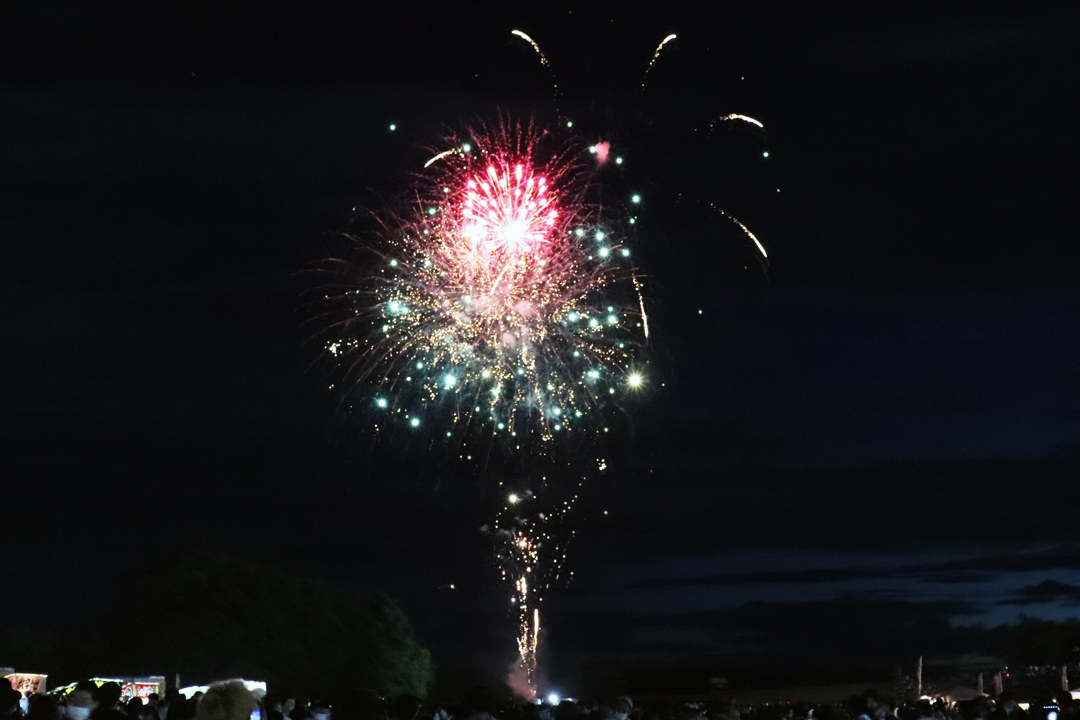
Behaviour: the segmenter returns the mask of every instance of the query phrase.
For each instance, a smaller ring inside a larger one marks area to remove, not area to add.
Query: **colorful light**
[[[371,380],[383,425],[398,418],[416,428],[431,413],[463,431],[552,439],[557,417],[559,430],[596,429],[591,421],[628,390],[616,378],[625,377],[648,336],[639,282],[629,261],[621,221],[604,216],[590,198],[590,179],[596,168],[583,147],[556,144],[555,136],[530,125],[503,125],[471,133],[466,144],[454,138],[447,149],[434,154],[418,180],[414,210],[384,223],[385,233],[365,240],[378,259],[374,266],[344,264],[345,270],[360,270],[333,299],[345,310],[325,347],[364,389]],[[604,381],[584,377],[590,368],[604,368]]]

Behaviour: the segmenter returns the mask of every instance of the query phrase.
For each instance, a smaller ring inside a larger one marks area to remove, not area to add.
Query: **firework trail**
[[[642,92],[644,92],[647,79],[650,72],[660,56],[661,53],[666,44],[678,38],[676,34],[668,34],[660,43],[655,50],[651,59],[647,66],[642,79],[641,88]]]
[[[531,45],[536,54],[539,58],[541,65],[545,67],[549,73],[551,77],[553,92],[553,97],[557,100],[559,96],[559,89],[553,68],[537,43],[528,35],[522,31],[514,29],[511,33],[512,35],[520,38]]]
[[[715,126],[718,122],[731,121],[740,121],[748,123],[764,130],[764,126],[760,121],[748,116],[740,114],[727,114],[729,115],[722,116],[710,123],[710,131],[715,128]]]
[[[497,518],[495,531],[496,553],[503,580],[513,587],[510,602],[518,617],[517,660],[512,675],[524,675],[515,683],[517,693],[529,701],[536,696],[539,637],[541,626],[539,607],[543,600],[543,593],[559,580],[566,558],[566,545],[559,540],[554,526],[566,518],[578,498],[576,494],[548,512],[538,511],[531,507],[537,503],[537,496],[530,492],[509,494],[505,505]]]
[[[571,146],[547,147],[556,141],[532,126],[505,124],[475,132],[432,157],[419,181],[418,203],[404,218],[383,224],[388,230],[372,244],[373,264],[345,281],[343,291],[329,298],[338,315],[326,347],[377,416],[379,430],[396,424],[419,430],[433,425],[450,435],[503,437],[517,450],[533,437],[543,445],[559,434],[597,432],[607,409],[643,383],[640,359],[648,319],[620,225],[589,201],[591,166],[584,151]],[[340,263],[347,274],[357,266]]]
[[[712,204],[712,208],[721,215],[729,219],[741,228],[744,233],[755,245],[764,260],[768,261],[768,255],[764,247],[757,237],[740,221],[729,213]]]

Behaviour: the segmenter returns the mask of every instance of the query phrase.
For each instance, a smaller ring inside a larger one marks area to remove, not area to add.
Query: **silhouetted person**
[[[250,716],[256,705],[255,697],[246,689],[241,681],[235,680],[224,682],[217,682],[210,686],[199,702],[196,713],[196,720],[250,720]]]
[[[62,715],[70,720],[88,720],[98,706],[97,693],[98,687],[88,679],[77,683],[64,699]]]
[[[29,710],[24,720],[61,720],[61,716],[59,700],[55,696],[38,694],[33,694],[29,700]]]
[[[0,691],[0,720],[19,720],[21,711],[20,706],[21,694],[17,691],[9,687]]]
[[[95,695],[97,706],[91,715],[91,720],[127,720],[127,715],[117,708],[122,695],[122,690],[118,682],[106,682],[97,688]]]

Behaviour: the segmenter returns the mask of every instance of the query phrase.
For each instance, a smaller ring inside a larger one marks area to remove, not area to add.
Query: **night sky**
[[[502,112],[556,122],[548,76],[511,29],[526,30],[544,49],[563,93],[558,108],[591,143],[604,138],[627,162],[611,189],[644,194],[635,253],[646,276],[653,326],[648,393],[624,406],[617,436],[599,448],[611,467],[584,487],[567,558],[575,579],[547,595],[544,669],[558,683],[584,662],[608,664],[634,676],[886,669],[924,655],[942,662],[978,647],[979,629],[1028,617],[1080,617],[1080,372],[1080,265],[1077,261],[1080,55],[1080,9],[1027,3],[1008,13],[911,5],[890,12],[715,3],[702,13],[663,2],[634,14],[625,6],[581,9],[353,4],[331,10],[305,4],[4,2],[0,56],[0,430],[6,509],[0,535],[8,560],[0,614],[46,627],[93,622],[139,569],[177,553],[213,550],[279,566],[343,589],[385,592],[402,605],[442,669],[498,680],[514,656],[514,621],[484,532],[503,491],[484,466],[451,461],[455,449],[385,441],[366,432],[363,412],[349,411],[322,364],[310,307],[314,263],[339,251],[360,210],[399,199],[444,132]],[[770,251],[767,272],[737,229],[700,211],[695,199],[715,202],[745,223]],[[731,112],[762,120],[768,139],[734,127],[703,134],[711,119]],[[669,31],[677,35],[641,94],[641,77],[655,46]]]

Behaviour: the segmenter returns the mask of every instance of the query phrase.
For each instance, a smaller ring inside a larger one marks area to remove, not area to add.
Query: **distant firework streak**
[[[385,237],[376,238],[377,267],[347,282],[345,291],[331,300],[342,304],[342,317],[332,327],[326,348],[365,393],[380,429],[396,424],[424,432],[434,422],[434,432],[505,437],[518,449],[531,436],[548,443],[558,434],[600,431],[606,408],[638,390],[643,382],[640,354],[648,327],[640,289],[618,221],[606,217],[588,199],[591,165],[586,152],[569,146],[549,149],[557,140],[531,126],[505,124],[471,134],[468,142],[456,141],[430,158],[418,182],[416,207],[404,219],[385,223]]]

